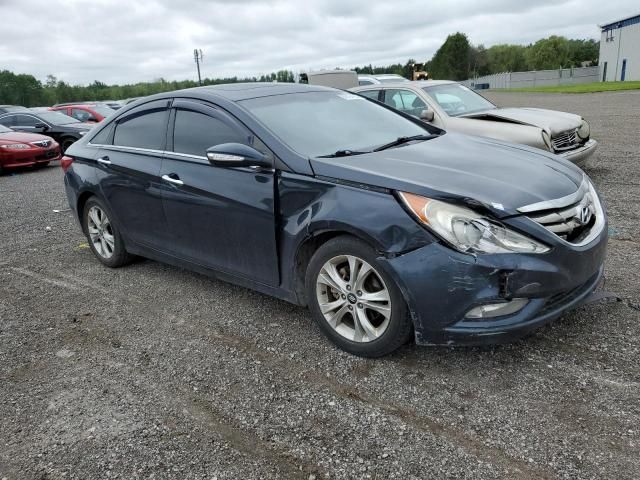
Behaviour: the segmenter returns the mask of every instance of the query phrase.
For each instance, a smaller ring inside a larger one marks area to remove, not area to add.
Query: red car
[[[62,105],[57,105],[50,108],[50,110],[57,111],[72,117],[80,121],[80,122],[93,123],[101,122],[105,118],[116,111],[105,105],[95,104],[64,104]]]
[[[52,138],[42,135],[29,133],[17,132],[0,124],[0,174],[6,169],[28,166],[46,166],[49,162],[61,159],[61,151],[59,145]]]

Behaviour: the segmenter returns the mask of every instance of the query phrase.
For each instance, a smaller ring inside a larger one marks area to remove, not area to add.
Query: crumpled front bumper
[[[584,166],[589,158],[594,154],[597,148],[598,144],[597,140],[590,139],[581,147],[577,149],[564,152],[558,155],[564,158],[579,166]]]
[[[577,247],[559,240],[547,254],[526,254],[470,255],[461,253],[437,242],[397,257],[381,259],[389,274],[393,276],[405,296],[414,323],[416,343],[424,345],[481,345],[503,343],[519,339],[565,312],[582,304],[600,284],[603,275],[607,241],[607,229],[606,224],[597,238],[585,247]],[[476,306],[503,301],[510,298],[528,298],[530,303],[514,314],[487,319],[465,319],[466,313]]]

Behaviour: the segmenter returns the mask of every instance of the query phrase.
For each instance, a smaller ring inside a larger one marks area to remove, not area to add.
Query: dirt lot
[[[396,355],[378,360],[361,359],[339,352],[323,338],[305,310],[253,292],[150,261],[141,261],[120,270],[105,269],[95,261],[68,210],[63,190],[61,169],[54,167],[0,178],[0,479],[167,478],[236,479],[279,478],[483,478],[528,479],[551,478],[640,478],[640,145],[640,91],[583,95],[488,94],[497,104],[540,106],[577,112],[591,121],[593,136],[601,141],[600,162],[589,172],[608,204],[611,231],[606,288],[623,298],[622,302],[584,306],[524,341],[493,349],[432,349],[407,346]]]

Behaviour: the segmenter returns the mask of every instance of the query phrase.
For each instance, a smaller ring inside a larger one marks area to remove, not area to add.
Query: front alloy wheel
[[[318,326],[331,341],[344,350],[353,354],[368,357],[379,357],[392,352],[408,341],[412,337],[413,326],[402,294],[394,280],[384,268],[379,253],[364,242],[356,238],[345,235],[331,239],[318,248],[308,263],[305,281],[307,303]]]
[[[352,255],[341,255],[333,258],[326,262],[322,268],[316,282],[316,293],[319,306],[327,322],[338,334],[354,342],[369,342],[378,338],[386,331],[391,315],[391,301],[389,292],[379,273],[372,266],[362,259]]]

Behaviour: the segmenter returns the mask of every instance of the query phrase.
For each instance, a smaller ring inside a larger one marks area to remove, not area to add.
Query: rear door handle
[[[105,157],[98,158],[97,161],[99,163],[105,165],[111,165],[111,161],[110,161],[108,156],[103,156]]]
[[[177,175],[173,174],[169,175],[162,175],[162,179],[173,184],[181,186],[184,185],[184,182],[178,178],[177,177],[176,179]]]

